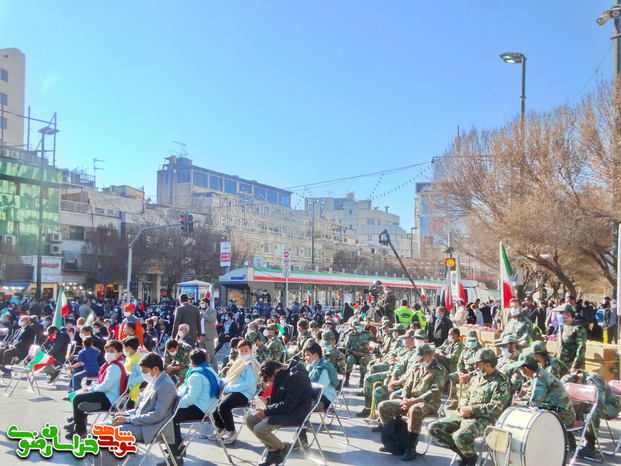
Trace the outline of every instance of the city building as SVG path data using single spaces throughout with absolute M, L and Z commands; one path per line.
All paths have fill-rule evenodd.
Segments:
M 19 50 L 15 48 L 0 49 L 0 148 L 7 146 L 20 149 L 23 145 L 24 131 L 24 119 L 20 115 L 24 115 L 25 97 L 25 55 Z
M 420 182 L 415 184 L 414 215 L 415 222 L 413 243 L 417 245 L 418 249 L 415 257 L 426 258 L 441 257 L 441 249 L 446 246 L 447 235 L 447 231 L 442 221 L 442 216 L 439 210 L 434 207 L 434 204 L 437 200 L 432 192 L 432 183 L 428 182 Z

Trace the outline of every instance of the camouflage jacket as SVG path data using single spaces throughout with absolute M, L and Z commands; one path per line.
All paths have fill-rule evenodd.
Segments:
M 295 341 L 294 352 L 291 356 L 303 356 L 303 351 L 306 345 L 310 342 L 315 342 L 310 331 L 308 331 L 303 335 L 299 335 Z
M 346 371 L 347 359 L 345 355 L 337 348 L 334 348 L 330 351 L 326 351 L 322 354 L 324 359 L 335 367 L 339 375 L 345 375 Z
M 550 373 L 543 369 L 538 369 L 529 389 L 527 396 L 529 406 L 547 409 L 551 409 L 557 412 L 564 425 L 567 427 L 573 424 L 576 418 L 576 414 L 570 398 L 561 381 Z
M 512 392 L 519 392 L 522 386 L 526 380 L 525 380 L 524 376 L 520 373 L 519 369 L 515 368 L 514 366 L 518 359 L 520 354 L 519 352 L 514 355 L 511 355 L 507 357 L 501 356 L 498 360 L 497 366 L 497 370 L 504 374 L 509 382 L 511 386 Z
M 416 353 L 413 348 L 408 350 L 407 347 L 402 354 L 398 362 L 392 367 L 391 371 L 391 375 L 397 378 L 402 376 L 408 371 L 409 367 L 413 367 L 416 363 L 415 359 L 416 357 Z
M 261 364 L 266 361 L 272 360 L 273 358 L 272 356 L 272 352 L 264 345 L 260 347 L 258 347 L 258 345 L 253 353 L 253 357 L 256 359 L 259 364 Z
M 494 424 L 502 412 L 508 405 L 511 399 L 511 388 L 509 383 L 505 376 L 496 369 L 491 375 L 478 375 L 471 379 L 467 389 L 460 402 L 460 407 L 465 406 L 470 406 L 473 411 L 472 418 L 487 425 Z
M 470 348 L 465 346 L 459 358 L 457 365 L 457 371 L 461 372 L 470 373 L 475 370 L 475 365 L 474 358 L 478 350 L 484 347 L 479 343 L 476 348 Z
M 586 341 L 587 337 L 586 330 L 581 326 L 573 324 L 571 325 L 563 325 L 561 331 L 561 342 L 560 361 L 568 367 L 568 368 L 575 367 L 579 369 L 584 369 L 585 361 Z
M 510 318 L 507 323 L 500 337 L 501 339 L 508 335 L 514 336 L 520 345 L 524 339 L 529 346 L 532 335 L 533 325 L 531 321 L 523 315 L 519 316 Z
M 185 374 L 190 365 L 189 353 L 193 350 L 188 344 L 178 341 L 179 345 L 177 349 L 177 353 L 173 356 L 167 351 L 166 352 L 164 360 L 164 366 L 165 370 L 167 367 L 176 365 L 181 367 L 181 369 L 175 373 L 176 377 L 179 382 L 183 382 L 184 380 Z
M 464 345 L 460 341 L 450 342 L 447 338 L 442 345 L 436 349 L 436 353 L 439 357 L 438 359 L 441 364 L 451 373 L 456 371 L 458 362 L 462 353 L 464 349 Z
M 358 352 L 365 354 L 370 354 L 369 343 L 373 338 L 373 335 L 367 331 L 363 331 L 359 333 L 355 332 L 348 333 L 345 344 L 346 353 L 351 354 L 349 353 Z
M 267 343 L 265 346 L 271 353 L 271 359 L 277 361 L 281 361 L 282 354 L 284 347 L 279 337 L 275 336 L 274 338 L 269 338 Z
M 439 409 L 441 402 L 441 396 L 448 379 L 448 373 L 442 365 L 434 359 L 428 367 L 424 369 L 419 363 L 408 372 L 406 381 L 402 390 L 402 398 L 415 398 L 422 397 L 427 404 L 435 411 Z
M 557 358 L 552 356 L 548 356 L 545 364 L 542 368 L 559 379 L 568 373 L 567 367 Z

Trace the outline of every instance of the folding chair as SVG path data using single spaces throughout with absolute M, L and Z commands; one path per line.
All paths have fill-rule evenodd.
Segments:
M 344 390 L 344 378 L 339 375 L 339 390 L 336 397 L 333 401 L 335 409 L 341 405 L 341 402 L 345 408 L 347 412 L 347 417 L 351 419 L 351 413 Z M 331 425 L 334 419 L 335 418 L 328 413 L 328 417 L 330 421 L 327 425 Z
M 510 452 L 512 439 L 512 435 L 511 433 L 493 426 L 487 426 L 483 435 L 483 440 L 481 444 L 481 449 L 479 453 L 480 464 L 485 465 L 490 455 L 491 454 L 502 455 L 501 458 L 504 457 L 503 466 L 510 466 Z M 496 465 L 497 457 L 493 456 L 494 465 L 495 463 Z M 482 454 L 485 447 L 486 447 L 486 452 L 484 457 Z
M 150 451 L 155 443 L 157 443 L 164 456 L 164 460 L 168 466 L 177 466 L 177 463 L 174 457 L 171 453 L 170 447 L 164 433 L 166 429 L 172 422 L 178 411 L 181 398 L 178 396 L 174 402 L 172 412 L 169 418 L 164 423 L 157 432 L 152 441 L 147 444 L 143 444 L 142 448 L 140 444 L 136 443 L 138 450 L 137 454 L 141 454 L 142 458 L 138 466 L 141 466 L 149 455 Z M 128 455 L 121 465 L 124 466 L 128 463 L 132 456 L 133 455 Z
M 115 400 L 107 410 L 100 410 L 85 412 L 85 414 L 90 415 L 94 414 L 95 417 L 91 424 L 90 431 L 92 432 L 93 427 L 97 424 L 101 417 L 104 416 L 104 419 L 109 418 L 116 412 L 124 411 L 126 407 L 129 400 L 129 387 L 126 387 L 125 391 Z
M 300 433 L 304 429 L 310 429 L 313 436 L 313 441 L 306 447 L 302 445 L 302 449 L 305 456 L 308 459 L 316 462 L 317 460 L 312 458 L 307 455 L 307 449 L 311 447 L 313 443 L 316 443 L 321 456 L 321 464 L 327 465 L 326 464 L 325 456 L 317 438 L 317 434 L 310 421 L 311 416 L 318 406 L 321 400 L 323 393 L 323 386 L 312 383 L 313 400 L 311 405 L 311 409 L 300 426 L 290 426 L 295 428 L 289 449 L 284 459 L 280 464 L 284 465 L 299 438 Z M 267 454 L 267 448 L 263 450 L 262 458 L 265 458 Z M 280 430 L 290 427 L 288 426 L 282 426 Z
M 240 426 L 236 431 L 235 436 L 235 440 L 237 440 L 243 428 L 246 424 L 246 421 L 250 413 L 250 409 L 253 405 L 254 401 L 261 392 L 261 390 L 257 388 L 257 389 L 248 403 L 244 405 L 241 405 L 235 408 L 233 408 L 233 412 L 241 410 L 244 414 L 233 415 L 241 420 Z
M 607 456 L 612 456 L 616 455 L 621 448 L 621 435 L 617 441 L 614 438 L 611 427 L 608 419 L 605 419 L 608 431 L 614 446 L 615 442 L 616 444 L 615 448 L 612 453 L 604 452 Z M 608 385 L 612 393 L 621 399 L 621 380 L 610 380 Z M 620 421 L 621 417 L 617 416 L 609 420 Z
M 453 387 L 453 382 L 449 379 L 447 383 L 448 385 L 448 393 L 446 397 L 442 400 L 441 405 L 437 413 L 426 416 L 422 421 L 422 426 L 425 427 L 426 433 L 424 437 L 425 441 L 425 446 L 424 451 L 417 453 L 424 455 L 427 453 L 429 448 L 432 441 L 432 438 L 428 430 L 428 425 L 433 422 L 445 416 L 446 408 L 448 404 L 452 401 L 451 398 Z
M 39 396 L 41 395 L 40 389 L 36 380 L 34 371 L 29 368 L 29 362 L 35 357 L 39 350 L 40 346 L 32 344 L 27 355 L 24 359 L 17 364 L 4 366 L 11 371 L 11 377 L 8 382 L 4 392 L 5 396 L 11 397 L 20 382 L 25 379 L 27 380 L 33 392 L 36 386 Z
M 341 420 L 337 412 L 337 409 L 339 405 L 339 397 L 341 397 L 343 393 L 343 379 L 339 378 L 339 383 L 336 394 L 330 405 L 323 409 L 319 409 L 315 410 L 315 413 L 319 414 L 319 418 L 321 422 L 317 430 L 317 434 L 321 432 L 321 429 L 325 429 L 327 434 L 336 441 L 345 445 L 349 445 L 349 438 Z M 329 428 L 333 424 L 335 419 L 338 423 L 342 433 L 345 438 L 345 442 L 334 438 L 334 436 Z
M 571 383 L 566 383 L 564 386 L 571 399 L 574 404 L 581 403 L 590 404 L 591 408 L 584 420 L 576 420 L 573 425 L 566 429 L 567 433 L 581 432 L 580 439 L 576 444 L 576 447 L 572 458 L 569 464 L 571 465 L 575 464 L 579 448 L 583 445 L 588 428 L 591 427 L 594 433 L 596 432 L 593 419 L 598 408 L 598 402 L 599 394 L 596 386 L 591 384 L 586 385 Z M 603 457 L 597 436 L 595 436 L 597 450 L 602 457 L 603 463 Z

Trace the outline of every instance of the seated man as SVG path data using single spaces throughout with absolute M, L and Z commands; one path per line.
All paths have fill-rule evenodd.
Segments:
M 178 330 L 178 334 L 176 338 L 178 341 L 186 343 L 190 348 L 194 348 L 195 344 L 195 343 L 192 339 L 190 333 L 190 328 L 188 324 L 180 324 Z
M 127 375 L 124 367 L 119 360 L 123 353 L 123 347 L 121 342 L 117 340 L 110 340 L 105 346 L 105 358 L 107 363 L 101 367 L 98 374 L 99 378 L 98 383 L 86 387 L 82 393 L 77 393 L 72 400 L 73 408 L 73 417 L 69 419 L 70 424 L 64 426 L 68 433 L 65 438 L 72 440 L 75 433 L 82 437 L 86 437 L 86 420 L 88 411 L 106 410 L 125 392 L 127 384 Z
M 214 413 L 215 429 L 213 434 L 207 438 L 211 440 L 216 440 L 218 436 L 223 435 L 222 440 L 225 444 L 230 444 L 235 440 L 236 436 L 234 421 L 232 413 L 232 409 L 248 404 L 256 391 L 260 369 L 260 366 L 251 353 L 251 343 L 247 340 L 241 340 L 237 346 L 239 355 L 227 372 L 226 380 L 226 385 L 222 393 L 223 398 L 218 408 Z
M 180 451 L 181 441 L 180 423 L 189 420 L 202 419 L 206 413 L 217 403 L 220 389 L 220 380 L 207 361 L 207 355 L 205 351 L 201 349 L 193 349 L 190 354 L 191 368 L 188 373 L 185 381 L 179 389 L 179 393 L 181 397 L 179 408 L 174 418 L 173 424 L 174 428 L 174 443 L 170 445 L 172 454 L 176 457 L 184 456 L 185 452 Z
M 185 375 L 189 367 L 189 354 L 192 348 L 185 343 L 172 339 L 167 341 L 166 346 L 166 351 L 164 361 L 164 370 L 173 380 L 177 385 L 183 383 Z
M 121 430 L 130 431 L 138 442 L 147 443 L 151 442 L 157 432 L 173 413 L 175 403 L 178 398 L 176 386 L 169 375 L 165 373 L 162 358 L 154 353 L 147 353 L 141 360 L 140 365 L 143 379 L 149 383 L 138 399 L 135 409 L 122 413 L 116 413 L 112 425 L 121 426 Z M 171 422 L 164 434 L 168 443 L 173 443 L 174 439 L 173 427 Z M 177 464 L 183 464 L 183 458 L 175 458 Z M 168 464 L 162 461 L 161 465 Z
M 294 360 L 288 365 L 284 365 L 276 361 L 268 361 L 261 366 L 261 376 L 265 383 L 273 383 L 269 403 L 265 409 L 257 409 L 256 413 L 248 417 L 246 423 L 248 427 L 266 447 L 268 451 L 266 460 L 258 466 L 267 466 L 282 463 L 292 445 L 284 443 L 271 432 L 283 426 L 300 426 L 312 408 L 313 396 L 312 386 L 308 374 L 302 364 Z
M 259 365 L 268 360 L 272 360 L 272 354 L 270 350 L 266 347 L 263 341 L 260 337 L 257 332 L 253 331 L 249 331 L 246 335 L 246 339 L 252 344 L 253 348 L 252 356 L 255 358 Z
M 476 465 L 477 459 L 475 448 L 475 439 L 481 436 L 488 425 L 493 425 L 511 400 L 511 387 L 505 376 L 496 369 L 497 359 L 493 350 L 486 348 L 479 350 L 474 360 L 477 373 L 471 380 L 460 401 L 457 413 L 434 422 L 430 424 L 429 431 L 430 435 L 459 455 L 461 459 L 460 466 Z
M 84 377 L 93 377 L 97 376 L 100 368 L 99 359 L 99 350 L 92 347 L 92 337 L 85 337 L 83 340 L 83 349 L 78 353 L 77 362 L 71 365 L 70 367 L 74 372 L 70 385 L 70 392 L 75 391 L 81 388 L 81 382 Z
M 464 347 L 460 340 L 460 331 L 458 327 L 454 327 L 449 330 L 448 337 L 442 345 L 435 349 L 436 354 L 436 358 L 447 370 L 450 373 L 456 372 L 459 359 Z
M 56 326 L 51 326 L 47 328 L 48 340 L 43 344 L 41 348 L 57 361 L 50 365 L 45 366 L 42 371 L 50 376 L 48 383 L 53 383 L 58 377 L 64 364 L 71 340 L 65 326 L 59 330 Z
M 139 345 L 138 337 L 132 336 L 131 337 L 127 337 L 122 341 L 123 345 L 125 357 L 124 366 L 128 374 L 129 378 L 128 382 L 130 399 L 127 405 L 127 409 L 132 409 L 137 401 L 139 394 L 141 385 L 144 381 L 139 363 L 143 355 L 138 351 Z
M 22 360 L 28 355 L 30 348 L 34 343 L 36 334 L 30 325 L 30 320 L 29 316 L 24 315 L 19 318 L 19 329 L 13 343 L 4 349 L 0 349 L 0 363 L 5 376 L 10 376 L 10 371 L 3 366 L 8 365 L 12 363 L 14 358 Z
M 416 355 L 414 360 L 415 364 L 408 370 L 404 387 L 401 394 L 401 398 L 382 401 L 378 406 L 379 415 L 383 426 L 387 425 L 389 421 L 403 414 L 407 416 L 408 424 L 408 431 L 410 435 L 410 445 L 402 457 L 402 461 L 410 461 L 416 457 L 416 449 L 423 419 L 427 416 L 438 412 L 441 402 L 441 394 L 448 380 L 448 372 L 434 357 L 434 351 L 428 344 L 424 344 L 411 351 Z M 373 429 L 382 431 L 382 427 Z

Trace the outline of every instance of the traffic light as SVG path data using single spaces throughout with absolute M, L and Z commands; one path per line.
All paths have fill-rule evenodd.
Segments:
M 193 233 L 194 229 L 193 224 L 193 216 L 191 215 L 187 215 L 187 223 L 186 221 L 187 231 L 189 233 Z
M 189 232 L 188 215 L 189 214 L 182 214 L 181 217 L 181 230 L 184 232 Z
M 456 262 L 454 258 L 445 258 L 444 262 L 446 266 L 450 269 L 454 269 L 456 264 Z

